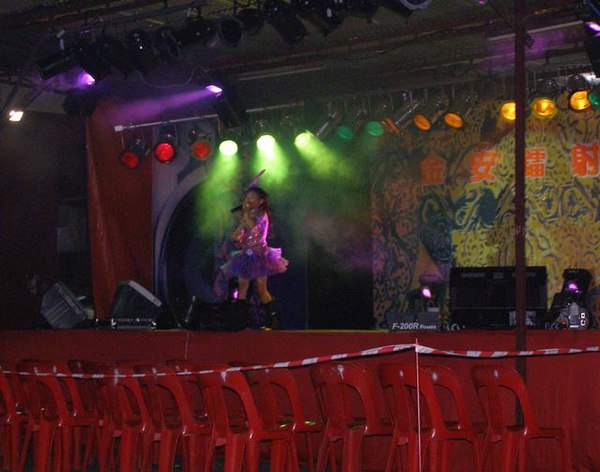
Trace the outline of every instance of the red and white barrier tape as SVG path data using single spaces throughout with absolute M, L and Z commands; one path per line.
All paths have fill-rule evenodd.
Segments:
M 566 355 L 592 353 L 600 352 L 600 346 L 596 346 L 581 348 L 550 348 L 522 351 L 487 351 L 465 350 L 447 350 L 434 348 L 414 343 L 382 346 L 356 352 L 335 354 L 314 357 L 297 360 L 245 366 L 231 367 L 224 369 L 210 369 L 193 372 L 179 372 L 175 375 L 188 375 L 201 373 L 245 371 L 272 368 L 291 368 L 305 366 L 332 361 L 377 356 L 412 350 L 421 355 L 432 355 L 467 358 L 490 359 L 513 357 L 525 357 Z M 103 374 L 93 374 L 75 373 L 67 375 L 60 374 L 37 374 L 41 375 L 54 375 L 58 377 L 70 377 L 84 379 L 98 379 L 111 376 Z M 3 371 L 4 374 L 37 375 L 26 372 Z M 133 377 L 144 377 L 149 374 L 137 373 Z M 170 375 L 160 373 L 156 375 Z

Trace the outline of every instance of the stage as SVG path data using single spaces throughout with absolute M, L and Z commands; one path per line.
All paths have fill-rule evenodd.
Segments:
M 468 330 L 453 332 L 322 331 L 277 331 L 205 332 L 176 330 L 162 331 L 90 330 L 41 330 L 0 332 L 1 360 L 11 362 L 24 358 L 91 359 L 109 362 L 120 359 L 142 360 L 146 362 L 158 362 L 170 359 L 190 359 L 200 362 L 240 362 L 258 364 L 309 359 L 333 354 L 354 353 L 376 347 L 417 342 L 422 345 L 445 350 L 496 351 L 515 351 L 515 331 Z M 563 425 L 571 437 L 574 470 L 590 472 L 600 470 L 600 449 L 597 444 L 597 420 L 600 416 L 600 403 L 596 400 L 600 388 L 600 375 L 596 374 L 600 352 L 582 354 L 533 356 L 527 357 L 526 372 L 528 386 L 540 425 Z M 575 331 L 529 330 L 527 334 L 527 350 L 551 348 L 584 348 L 600 346 L 600 330 Z M 420 355 L 419 363 L 441 363 L 455 369 L 463 381 L 472 418 L 479 422 L 482 416 L 470 379 L 470 368 L 477 363 L 502 363 L 515 364 L 515 358 L 481 359 Z M 553 444 L 540 442 L 528 460 L 528 471 L 558 471 L 558 450 Z M 298 367 L 293 370 L 299 378 L 303 396 L 309 411 L 316 414 L 317 408 L 308 377 L 308 367 Z M 381 470 L 385 453 L 384 444 L 373 443 L 367 450 L 364 467 L 369 470 Z M 371 367 L 380 362 L 415 361 L 415 354 L 413 350 L 396 354 L 361 357 Z M 468 470 L 457 464 L 455 470 Z

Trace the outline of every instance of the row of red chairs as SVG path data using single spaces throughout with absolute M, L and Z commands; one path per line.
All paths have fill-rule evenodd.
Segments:
M 437 365 L 418 368 L 411 364 L 381 363 L 375 373 L 359 362 L 331 362 L 312 366 L 310 374 L 321 413 L 319 418 L 308 418 L 293 372 L 283 368 L 225 372 L 223 364 L 202 365 L 178 360 L 156 365 L 128 361 L 109 366 L 89 361 L 56 362 L 44 361 L 24 361 L 13 367 L 19 376 L 5 366 L 0 369 L 0 466 L 11 471 L 22 471 L 32 443 L 34 470 L 85 470 L 94 459 L 100 471 L 150 471 L 156 464 L 160 472 L 172 471 L 178 455 L 185 471 L 212 471 L 219 455 L 227 472 L 257 471 L 267 443 L 271 472 L 298 471 L 298 440 L 303 439 L 309 471 L 321 472 L 340 469 L 345 472 L 362 471 L 363 440 L 377 435 L 390 440 L 385 471 L 451 470 L 453 444 L 464 441 L 471 447 L 473 471 L 483 470 L 484 464 L 500 462 L 501 471 L 526 470 L 527 445 L 532 438 L 556 439 L 561 447 L 562 471 L 571 471 L 569 443 L 562 428 L 542 428 L 537 426 L 524 381 L 514 369 L 497 365 L 480 365 L 471 370 L 487 421 L 485 425 L 474 425 L 470 420 L 461 384 L 453 370 Z M 514 423 L 514 402 L 511 414 L 505 414 L 505 392 L 512 392 L 522 410 L 522 424 Z M 500 461 L 494 460 L 494 445 L 501 444 Z M 313 438 L 321 441 L 316 459 L 313 453 Z

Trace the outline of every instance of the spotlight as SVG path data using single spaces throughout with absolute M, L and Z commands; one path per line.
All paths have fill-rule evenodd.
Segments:
M 531 106 L 533 115 L 542 119 L 548 119 L 554 117 L 558 111 L 556 100 L 561 93 L 561 89 L 556 79 L 547 79 L 540 84 L 536 93 L 537 96 L 532 100 Z
M 550 310 L 550 316 L 554 326 L 559 328 L 582 329 L 586 329 L 592 325 L 586 299 L 586 295 L 592 278 L 590 272 L 585 269 L 565 269 L 563 273 L 563 286 L 561 292 L 555 294 L 553 298 Z
M 500 113 L 502 118 L 507 121 L 512 122 L 516 121 L 516 103 L 513 99 L 503 102 L 500 108 Z
M 74 51 L 76 58 L 77 64 L 96 81 L 100 81 L 111 73 L 111 65 L 98 52 L 95 46 L 82 41 L 75 46 Z
M 333 130 L 340 125 L 344 117 L 343 111 L 337 106 L 333 106 L 330 104 L 326 113 L 325 116 L 320 118 L 317 125 L 312 133 L 316 138 L 323 140 L 327 138 Z
M 176 139 L 171 129 L 164 128 L 160 131 L 158 139 L 154 147 L 154 156 L 161 164 L 170 164 L 176 158 Z
M 590 108 L 591 104 L 588 96 L 590 88 L 590 85 L 587 79 L 581 74 L 570 76 L 567 82 L 568 99 L 569 107 L 575 111 L 583 111 Z
M 156 64 L 156 57 L 154 54 L 152 43 L 147 33 L 141 29 L 135 29 L 128 33 L 128 42 L 137 71 L 138 69 L 142 74 L 146 75 L 153 69 Z
M 443 288 L 443 279 L 437 274 L 424 273 L 419 276 L 419 288 L 411 291 L 408 296 L 411 307 L 411 309 L 417 312 L 439 312 L 441 304 L 441 296 Z
M 196 127 L 194 127 L 189 131 L 188 136 L 188 142 L 192 155 L 196 159 L 201 160 L 205 160 L 211 155 L 213 147 L 212 141 L 208 139 L 208 137 Z
M 420 108 L 420 102 L 414 100 L 410 100 L 402 106 L 399 110 L 392 114 L 390 114 L 383 119 L 383 125 L 392 133 L 397 134 L 409 124 L 411 116 Z
M 298 147 L 302 147 L 306 145 L 313 139 L 313 134 L 308 131 L 304 131 L 300 133 L 295 137 L 294 144 Z
M 162 27 L 156 31 L 155 38 L 155 44 L 159 55 L 164 62 L 172 63 L 181 57 L 181 51 L 179 43 L 176 37 L 176 33 L 173 27 Z
M 263 10 L 266 20 L 279 34 L 284 41 L 290 45 L 296 44 L 306 36 L 307 32 L 306 28 L 294 13 L 291 6 L 281 0 L 267 0 L 263 6 Z
M 138 168 L 142 163 L 144 159 L 145 155 L 145 151 L 144 144 L 142 138 L 138 137 L 131 137 L 125 149 L 121 153 L 118 158 L 121 165 L 127 169 L 133 170 Z
M 95 48 L 98 54 L 105 59 L 108 63 L 122 74 L 126 76 L 134 70 L 135 66 L 130 57 L 129 51 L 125 47 L 120 41 L 108 35 L 104 34 L 95 42 Z
M 9 120 L 9 121 L 16 122 L 20 122 L 24 114 L 24 111 L 20 109 L 11 109 L 8 114 Z
M 189 18 L 185 27 L 175 34 L 179 42 L 181 48 L 183 48 L 193 44 L 199 44 L 206 47 L 215 37 L 217 33 L 217 26 L 215 21 L 202 18 L 202 17 Z
M 444 95 L 441 95 L 436 97 L 423 106 L 423 108 L 418 113 L 414 115 L 413 120 L 414 125 L 421 131 L 429 131 L 437 121 L 446 111 L 448 109 L 449 103 L 448 97 Z
M 596 109 L 600 109 L 600 86 L 597 85 L 589 91 L 588 97 L 593 108 Z
M 236 141 L 229 139 L 224 139 L 219 145 L 219 152 L 225 156 L 230 157 L 235 155 L 238 151 L 239 147 Z
M 383 125 L 378 121 L 368 121 L 364 126 L 365 131 L 371 136 L 375 137 L 379 137 L 383 135 L 385 130 Z
M 464 93 L 456 100 L 452 104 L 444 114 L 444 121 L 449 128 L 460 129 L 464 126 L 464 119 L 469 110 L 476 104 L 478 99 L 477 94 L 473 91 L 469 91 Z
M 264 152 L 271 151 L 275 146 L 276 141 L 274 137 L 270 134 L 263 134 L 258 137 L 256 142 L 258 149 Z
M 264 23 L 264 19 L 262 14 L 259 9 L 250 7 L 241 9 L 235 16 L 242 22 L 245 33 L 249 36 L 253 36 L 259 33 L 262 28 Z
M 235 17 L 231 16 L 226 16 L 219 19 L 217 25 L 217 29 L 219 36 L 224 43 L 229 46 L 234 47 L 238 46 L 243 40 L 245 36 L 244 25 L 242 21 Z

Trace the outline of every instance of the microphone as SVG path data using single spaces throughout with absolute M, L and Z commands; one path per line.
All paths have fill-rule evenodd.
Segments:
M 232 214 L 240 211 L 243 209 L 243 205 L 238 205 L 230 210 L 230 214 L 231 212 Z

